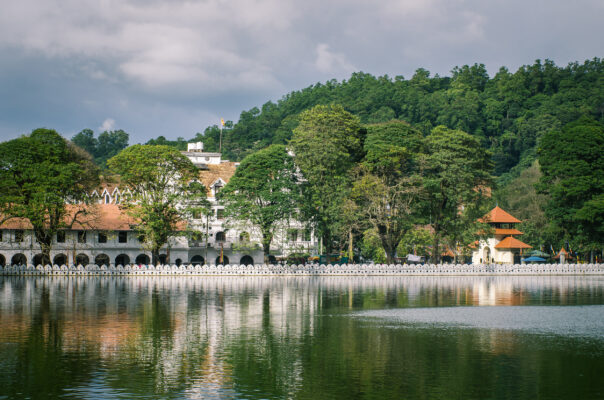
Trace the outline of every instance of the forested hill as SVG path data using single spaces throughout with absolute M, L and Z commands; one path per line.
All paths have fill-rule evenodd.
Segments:
M 518 170 L 529 165 L 534 158 L 536 141 L 546 131 L 557 128 L 586 114 L 604 122 L 604 61 L 598 58 L 582 63 L 572 63 L 565 67 L 559 67 L 549 60 L 524 66 L 513 73 L 503 67 L 491 78 L 482 64 L 454 68 L 450 77 L 432 76 L 426 69 L 418 69 L 409 80 L 399 75 L 393 78 L 386 76 L 378 77 L 362 72 L 355 73 L 347 80 L 340 82 L 332 80 L 289 93 L 276 103 L 268 102 L 261 107 L 242 112 L 236 125 L 228 121 L 223 132 L 223 152 L 226 158 L 239 161 L 246 155 L 274 143 L 284 143 L 290 138 L 300 112 L 318 104 L 336 103 L 360 117 L 363 123 L 374 123 L 397 119 L 404 120 L 414 125 L 426 134 L 437 124 L 460 129 L 479 137 L 484 146 L 492 151 L 495 163 L 495 175 L 503 175 L 520 163 Z M 193 140 L 203 140 L 207 150 L 217 150 L 219 127 L 211 126 Z

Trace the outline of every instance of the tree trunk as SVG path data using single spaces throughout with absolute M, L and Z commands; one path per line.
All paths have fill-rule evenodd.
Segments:
M 348 255 L 349 259 L 348 262 L 353 264 L 354 260 L 353 241 L 353 233 L 351 229 L 349 232 L 349 244 Z
M 159 259 L 159 253 L 160 249 L 158 248 L 153 248 L 152 251 L 152 255 L 151 264 L 155 266 L 158 265 Z
M 50 254 L 52 246 L 52 239 L 53 235 L 49 233 L 42 230 L 38 230 L 34 229 L 34 237 L 38 242 L 40 246 L 42 257 L 41 263 L 45 265 L 50 264 L 53 262 L 50 258 Z
M 435 264 L 441 263 L 440 262 L 440 254 L 439 247 L 440 243 L 439 242 L 440 240 L 438 232 L 435 232 L 434 240 L 433 243 L 432 258 L 431 262 Z
M 387 229 L 385 226 L 379 225 L 377 228 L 379 237 L 383 248 L 384 248 L 386 255 L 386 260 L 387 264 L 393 264 L 395 260 L 396 246 L 393 241 L 389 234 Z
M 393 264 L 395 260 L 395 255 L 396 249 L 392 244 L 391 242 L 384 238 L 382 238 L 382 246 L 383 246 L 386 253 L 386 263 L 389 264 Z
M 594 251 L 592 250 L 590 250 L 590 263 L 593 263 L 593 260 L 594 256 L 593 258 L 594 254 Z
M 264 263 L 269 265 L 270 245 L 271 243 L 273 238 L 273 234 L 267 229 L 263 229 L 262 232 L 262 242 L 264 257 Z
M 332 246 L 331 239 L 329 233 L 324 233 L 323 236 L 323 246 L 325 250 L 324 251 L 325 254 L 330 254 L 332 250 Z

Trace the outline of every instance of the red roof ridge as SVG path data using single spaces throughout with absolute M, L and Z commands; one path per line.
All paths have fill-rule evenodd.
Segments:
M 479 220 L 479 222 L 490 223 L 520 223 L 522 222 L 505 211 L 498 206 L 497 206 Z
M 509 236 L 501 240 L 496 246 L 495 244 L 495 248 L 500 249 L 513 249 L 517 248 L 524 249 L 531 248 L 533 247 L 511 236 Z

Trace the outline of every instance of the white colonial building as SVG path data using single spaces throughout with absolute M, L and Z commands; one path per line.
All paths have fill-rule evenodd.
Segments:
M 123 198 L 131 194 L 117 183 L 103 185 L 92 193 L 95 205 L 86 208 L 89 212 L 69 229 L 58 232 L 54 239 L 49 260 L 43 260 L 40 247 L 34 237 L 31 224 L 26 220 L 12 219 L 0 224 L 0 265 L 13 264 L 33 264 L 82 265 L 93 264 L 102 265 L 149 264 L 151 259 L 151 253 L 137 235 L 134 222 L 118 207 Z M 239 163 L 222 160 L 220 153 L 203 153 L 203 143 L 189 143 L 187 151 L 183 152 L 200 170 L 199 179 L 206 187 L 212 210 L 210 216 L 196 215 L 188 223 L 189 231 L 194 230 L 193 234 L 172 237 L 160 252 L 160 262 L 174 264 L 258 264 L 263 262 L 263 254 L 260 244 L 261 233 L 252 227 L 241 223 L 229 227 L 224 217 L 224 208 L 216 199 L 216 195 L 228 182 L 233 175 Z M 271 247 L 271 253 L 278 257 L 285 257 L 293 253 L 315 253 L 318 246 L 314 236 L 297 221 L 284 221 L 278 228 Z M 72 215 L 80 205 L 68 205 L 68 214 Z

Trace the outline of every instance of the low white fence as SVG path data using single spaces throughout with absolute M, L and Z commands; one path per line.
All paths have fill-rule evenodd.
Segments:
M 296 265 L 180 265 L 164 265 L 160 266 L 146 265 L 119 265 L 99 266 L 91 264 L 86 266 L 80 265 L 76 266 L 56 265 L 0 266 L 0 275 L 40 275 L 44 276 L 59 275 L 120 275 L 198 275 L 202 276 L 223 275 L 238 275 L 242 276 L 255 275 L 316 275 L 320 276 L 329 275 L 396 275 L 400 276 L 411 275 L 604 275 L 604 264 L 427 264 L 419 265 L 397 264 L 368 264 L 320 265 L 316 264 Z

